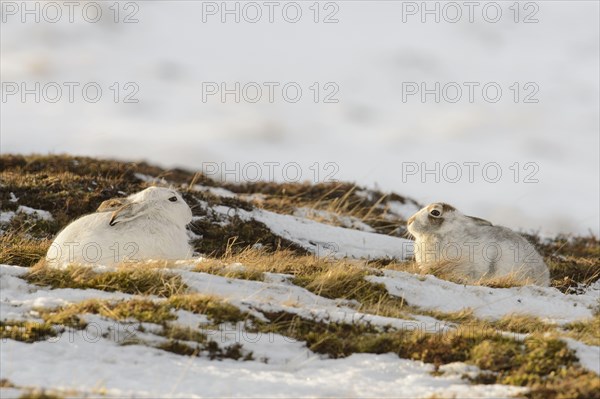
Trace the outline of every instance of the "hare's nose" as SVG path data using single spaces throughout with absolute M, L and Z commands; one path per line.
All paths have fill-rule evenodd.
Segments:
M 409 225 L 414 222 L 415 218 L 415 216 L 414 215 L 410 217 L 407 222 L 407 225 Z

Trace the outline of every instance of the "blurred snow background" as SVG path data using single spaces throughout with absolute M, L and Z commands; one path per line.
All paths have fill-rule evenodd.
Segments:
M 83 2 L 75 10 L 73 24 L 64 14 L 59 22 L 21 20 L 21 14 L 11 15 L 4 0 L 0 41 L 3 94 L 0 116 L 1 153 L 65 153 L 150 161 L 161 165 L 201 169 L 212 161 L 231 169 L 237 165 L 296 162 L 302 166 L 302 179 L 314 180 L 314 162 L 319 162 L 320 181 L 328 174 L 323 165 L 331 161 L 339 167 L 333 177 L 410 196 L 424 203 L 441 200 L 455 205 L 464 212 L 525 231 L 599 233 L 600 88 L 599 83 L 599 3 L 594 1 L 537 1 L 536 23 L 521 22 L 533 10 L 520 3 L 519 24 L 514 22 L 513 2 L 499 2 L 504 13 L 497 23 L 487 22 L 482 15 L 483 1 L 475 11 L 472 24 L 465 6 L 459 23 L 435 22 L 431 14 L 423 24 L 418 13 L 402 22 L 405 2 L 379 1 L 334 2 L 335 7 L 319 3 L 320 19 L 334 11 L 339 23 L 314 23 L 313 2 L 299 2 L 303 15 L 298 23 L 285 22 L 280 11 L 285 2 L 275 9 L 273 24 L 264 15 L 258 23 L 234 22 L 231 14 L 223 24 L 219 14 L 202 16 L 207 1 L 136 1 L 138 23 L 124 24 L 122 18 L 136 10 L 119 2 L 120 23 L 114 23 L 114 2 L 101 2 L 103 14 L 98 23 L 87 23 L 81 16 Z M 297 104 L 284 101 L 280 85 L 271 104 L 264 89 L 261 102 L 236 101 L 230 95 L 223 104 L 217 95 L 203 101 L 203 82 L 228 83 L 297 82 L 304 91 Z M 425 164 L 428 169 L 451 162 L 499 163 L 503 175 L 498 183 L 486 182 L 479 167 L 470 183 L 463 168 L 463 176 L 457 184 L 420 175 L 402 176 L 402 165 Z M 424 104 L 417 95 L 403 102 L 403 82 L 449 83 L 480 82 L 472 104 L 465 97 L 457 103 L 435 102 L 430 94 Z M 56 103 L 6 95 L 7 82 L 34 84 L 79 82 L 72 104 L 64 97 Z M 323 97 L 327 81 L 338 85 L 337 103 L 314 103 L 310 86 L 319 81 Z M 538 103 L 515 103 L 509 87 L 519 81 L 522 96 L 532 91 L 522 89 L 530 81 L 539 86 Z M 104 91 L 97 103 L 83 101 L 81 85 L 96 81 Z M 495 81 L 504 91 L 496 104 L 483 100 L 481 85 Z M 122 103 L 125 82 L 136 82 L 138 103 Z M 536 183 L 525 183 L 528 161 L 537 164 Z M 114 103 L 110 86 L 117 81 L 121 86 L 119 103 Z M 519 182 L 514 183 L 514 170 L 508 168 L 517 161 L 520 167 Z M 274 179 L 284 181 L 281 167 L 275 167 Z

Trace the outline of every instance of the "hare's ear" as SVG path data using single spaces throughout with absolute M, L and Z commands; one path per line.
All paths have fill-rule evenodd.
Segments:
M 98 208 L 97 208 L 96 212 L 101 212 L 114 211 L 126 204 L 128 203 L 127 199 L 125 198 L 114 198 L 102 202 Z
M 493 226 L 492 223 L 486 220 L 480 218 L 464 215 L 468 218 L 472 219 L 477 225 L 486 226 Z
M 110 226 L 114 226 L 115 224 L 129 221 L 137 218 L 145 214 L 149 209 L 149 205 L 142 203 L 127 203 L 120 207 L 113 212 L 111 218 L 109 222 Z

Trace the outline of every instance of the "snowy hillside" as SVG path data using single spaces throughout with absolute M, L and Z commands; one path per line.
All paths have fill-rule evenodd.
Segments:
M 596 237 L 531 238 L 551 269 L 552 287 L 462 285 L 430 275 L 420 275 L 411 259 L 404 221 L 420 206 L 415 201 L 397 194 L 383 193 L 344 183 L 313 184 L 223 184 L 184 170 L 167 171 L 148 165 L 61 156 L 6 156 L 0 158 L 1 183 L 0 212 L 0 332 L 0 395 L 4 398 L 46 394 L 55 397 L 390 397 L 399 398 L 476 397 L 591 398 L 600 396 L 600 245 Z M 132 193 L 152 184 L 169 184 L 179 189 L 194 212 L 189 234 L 198 256 L 188 261 L 135 263 L 114 267 L 47 269 L 40 261 L 54 236 L 70 219 L 94 211 L 103 200 Z

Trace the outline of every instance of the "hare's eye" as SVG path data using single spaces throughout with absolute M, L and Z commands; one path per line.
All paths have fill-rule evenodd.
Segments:
M 170 196 L 169 201 L 174 202 L 175 202 L 177 201 L 177 197 L 175 196 L 172 197 L 171 198 Z
M 439 212 L 441 211 L 436 210 L 432 210 L 430 213 L 431 215 L 437 217 L 438 215 L 439 217 L 441 213 Z

